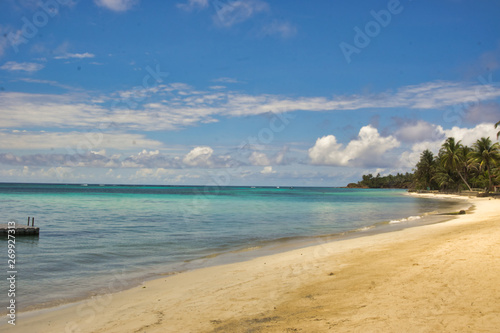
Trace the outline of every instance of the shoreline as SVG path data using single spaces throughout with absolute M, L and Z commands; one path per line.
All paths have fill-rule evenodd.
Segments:
M 361 289 L 350 281 L 369 276 L 377 287 L 385 271 L 371 270 L 349 276 L 349 272 L 365 263 L 369 266 L 375 264 L 382 268 L 390 247 L 390 259 L 404 267 L 410 262 L 409 270 L 415 270 L 426 264 L 424 260 L 418 260 L 420 253 L 412 248 L 414 242 L 425 244 L 424 255 L 431 249 L 448 244 L 442 240 L 444 235 L 449 238 L 467 229 L 469 234 L 487 230 L 487 236 L 500 235 L 500 227 L 495 222 L 500 206 L 500 201 L 487 198 L 468 199 L 476 206 L 474 214 L 461 215 L 447 222 L 414 227 L 395 231 L 336 241 L 257 258 L 247 261 L 203 268 L 149 281 L 131 289 L 112 294 L 102 295 L 73 304 L 66 304 L 59 308 L 19 314 L 17 327 L 4 326 L 7 332 L 78 332 L 131 332 L 148 326 L 148 332 L 198 332 L 218 330 L 231 331 L 253 327 L 265 327 L 277 332 L 285 326 L 302 327 L 307 323 L 312 330 L 321 331 L 327 328 L 315 327 L 323 321 L 290 323 L 298 316 L 288 307 L 330 296 L 316 288 L 332 281 L 347 288 L 343 298 L 351 299 Z M 339 316 L 333 316 L 328 323 L 340 329 L 353 322 L 353 316 L 342 314 L 343 307 L 336 309 Z M 371 289 L 369 284 L 366 291 L 348 304 L 358 304 L 358 309 L 374 309 L 363 298 L 369 297 Z M 497 305 L 500 294 L 485 290 L 488 296 L 495 297 Z M 330 307 L 326 302 L 316 313 L 320 314 Z M 428 272 L 441 271 L 440 266 L 430 267 Z M 495 310 L 497 319 L 500 312 L 499 305 L 488 310 Z M 396 274 L 385 277 L 398 280 Z M 417 295 L 405 295 L 410 300 Z M 454 275 L 451 282 L 460 276 Z M 301 296 L 305 289 L 308 295 Z M 456 247 L 461 245 L 451 241 Z M 493 263 L 490 271 L 495 271 Z M 462 289 L 461 294 L 468 292 Z M 485 222 L 478 226 L 478 222 Z
M 367 226 L 328 234 L 288 237 L 270 240 L 261 241 L 225 251 L 212 253 L 208 255 L 183 261 L 176 264 L 171 264 L 169 269 L 165 270 L 157 269 L 153 271 L 146 269 L 142 272 L 125 273 L 114 269 L 106 279 L 100 278 L 95 288 L 87 292 L 82 292 L 69 297 L 65 296 L 47 302 L 26 306 L 19 309 L 17 313 L 30 313 L 54 309 L 81 302 L 94 297 L 101 297 L 105 295 L 123 291 L 136 287 L 146 282 L 151 281 L 167 276 L 181 274 L 191 271 L 205 268 L 248 261 L 253 259 L 313 246 L 321 245 L 325 243 L 357 238 L 400 230 L 428 224 L 441 223 L 454 218 L 454 216 L 442 213 L 462 209 L 468 209 L 470 205 L 462 206 L 459 202 L 466 202 L 465 197 L 451 198 L 445 195 L 439 198 L 433 197 L 428 197 L 436 200 L 443 199 L 454 207 L 442 207 L 438 210 L 426 212 L 421 212 L 414 216 L 409 215 L 395 220 L 378 221 Z M 401 193 L 398 195 L 424 198 L 427 196 L 405 193 Z M 118 285 L 112 282 L 117 280 L 116 276 L 120 276 Z

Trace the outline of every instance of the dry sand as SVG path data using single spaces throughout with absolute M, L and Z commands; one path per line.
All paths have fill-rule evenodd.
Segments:
M 21 315 L 16 326 L 2 325 L 1 332 L 114 332 L 118 333 L 139 332 L 500 332 L 500 200 L 478 198 L 471 200 L 476 207 L 474 212 L 443 223 L 416 227 L 398 231 L 327 243 L 238 263 L 200 269 L 147 282 L 130 290 L 102 296 L 53 310 Z M 121 281 L 117 278 L 110 282 L 110 290 Z

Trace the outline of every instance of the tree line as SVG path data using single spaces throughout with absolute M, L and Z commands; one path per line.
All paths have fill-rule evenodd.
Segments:
M 430 190 L 453 191 L 480 189 L 486 192 L 492 191 L 494 186 L 500 184 L 500 144 L 485 137 L 478 140 L 470 147 L 464 145 L 450 136 L 442 145 L 437 155 L 426 149 L 421 153 L 419 161 L 411 173 L 384 176 L 362 175 L 362 180 L 355 184 L 349 184 L 348 187 L 382 188 L 406 188 L 420 190 Z M 495 124 L 495 128 L 500 127 L 500 122 Z M 500 136 L 500 130 L 497 134 L 497 140 Z

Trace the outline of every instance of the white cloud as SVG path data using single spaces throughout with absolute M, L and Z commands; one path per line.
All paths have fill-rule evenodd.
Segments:
M 162 181 L 169 180 L 167 176 L 171 175 L 172 171 L 162 168 L 158 168 L 154 169 L 150 168 L 144 168 L 137 170 L 134 177 L 131 177 L 137 179 L 142 179 L 144 178 L 158 180 Z
M 65 95 L 43 94 L 35 94 L 11 92 L 0 93 L 0 122 L 3 127 L 30 127 L 28 126 L 41 127 L 90 127 L 94 128 L 104 122 L 109 123 L 110 119 L 106 114 L 106 110 L 98 106 L 89 103 L 91 97 L 87 96 L 69 94 Z
M 218 155 L 214 154 L 214 150 L 210 147 L 206 146 L 194 147 L 188 154 L 186 154 L 181 162 L 185 164 L 180 167 L 205 168 L 232 168 L 240 166 L 242 163 L 234 159 L 229 155 Z M 180 158 L 176 157 L 176 162 L 180 161 Z
M 276 20 L 262 27 L 260 34 L 263 36 L 277 36 L 283 38 L 290 38 L 296 35 L 297 31 L 297 28 L 289 22 L 281 22 Z
M 288 147 L 284 147 L 279 153 L 274 156 L 274 160 L 275 164 L 282 165 L 282 164 L 286 164 L 287 162 L 286 156 L 285 156 L 288 151 Z
M 138 1 L 139 0 L 94 0 L 94 1 L 99 7 L 103 7 L 113 11 L 121 12 L 126 11 L 132 8 Z
M 133 168 L 145 168 L 143 167 L 150 168 L 160 167 L 163 168 L 182 168 L 180 157 L 174 157 L 174 158 L 161 154 L 160 154 L 159 150 L 149 151 L 144 149 L 143 151 L 138 153 L 139 154 L 132 155 L 123 160 L 121 164 L 122 167 Z
M 208 0 L 187 0 L 187 3 L 181 3 L 177 4 L 177 7 L 186 11 L 191 11 L 197 9 L 203 9 L 209 6 L 209 4 Z
M 198 91 L 188 85 L 181 83 L 162 84 L 147 88 L 139 88 L 121 91 L 105 96 L 89 96 L 89 94 L 68 94 L 64 95 L 19 93 L 15 92 L 0 92 L 0 122 L 4 127 L 60 127 L 69 128 L 92 127 L 105 123 L 113 123 L 121 129 L 146 130 L 146 131 L 171 130 L 206 123 L 217 122 L 219 117 L 240 117 L 270 113 L 281 113 L 297 111 L 317 112 L 364 109 L 369 108 L 410 108 L 436 110 L 476 99 L 476 89 L 484 86 L 471 84 L 444 82 L 429 82 L 418 86 L 403 87 L 395 92 L 387 92 L 376 95 L 357 95 L 328 97 L 291 97 L 267 94 L 251 95 L 230 91 Z M 500 87 L 490 86 L 481 97 L 484 101 L 500 97 Z M 419 128 L 414 128 L 416 136 L 419 132 Z M 407 134 L 406 139 L 411 139 Z
M 79 59 L 90 58 L 94 58 L 95 56 L 95 55 L 91 53 L 86 52 L 84 53 L 66 53 L 62 55 L 58 56 L 55 56 L 54 59 L 67 59 L 74 58 Z
M 120 166 L 119 155 L 114 155 L 110 157 L 90 151 L 91 152 L 83 152 L 71 154 L 39 154 L 18 156 L 11 153 L 0 154 L 0 164 L 10 165 L 42 167 L 47 166 L 60 167 L 90 167 L 94 168 L 107 167 L 116 167 Z
M 260 173 L 265 175 L 270 174 L 275 174 L 276 172 L 277 171 L 273 171 L 273 167 L 271 166 L 267 166 L 263 168 L 264 169 L 260 171 Z
M 236 24 L 241 23 L 249 19 L 257 13 L 269 10 L 269 6 L 266 2 L 259 0 L 232 0 L 224 2 L 220 1 L 216 3 L 214 3 L 216 14 L 214 14 L 213 19 L 216 24 L 223 27 L 230 27 Z
M 164 154 L 157 150 L 151 150 L 143 149 L 141 152 L 123 157 L 123 153 L 108 155 L 105 149 L 97 151 L 93 150 L 86 144 L 76 146 L 67 146 L 63 153 L 53 153 L 51 149 L 49 153 L 39 153 L 28 155 L 21 155 L 10 153 L 0 153 L 0 164 L 9 165 L 42 167 L 46 166 L 55 167 L 61 166 L 66 167 L 112 168 L 127 169 L 145 168 L 150 169 L 163 168 L 172 170 L 176 169 L 197 168 L 234 168 L 243 164 L 227 155 L 215 155 L 210 147 L 197 147 L 184 156 L 172 154 Z
M 454 137 L 457 141 L 460 140 L 462 144 L 470 146 L 474 143 L 479 139 L 483 137 L 490 137 L 493 141 L 496 137 L 496 134 L 498 130 L 494 128 L 494 123 L 483 123 L 476 126 L 472 128 L 464 128 L 454 127 L 445 131 L 446 137 Z
M 46 170 L 38 168 L 34 169 L 24 166 L 25 167 L 14 169 L 6 169 L 0 170 L 0 177 L 1 177 L 10 181 L 20 181 L 24 182 L 31 181 L 38 181 L 43 180 L 49 182 L 58 182 L 62 180 L 69 179 L 76 180 L 80 177 L 73 174 L 73 168 L 61 167 L 53 167 Z
M 384 137 L 380 136 L 377 129 L 369 125 L 361 128 L 357 139 L 351 141 L 345 146 L 337 141 L 335 136 L 329 135 L 318 139 L 313 147 L 308 150 L 312 164 L 338 166 L 353 166 L 358 167 L 363 166 L 372 167 L 390 165 L 390 161 L 384 160 L 383 155 L 388 151 L 401 145 L 398 140 L 392 136 Z
M 251 164 L 257 166 L 281 165 L 285 165 L 289 162 L 285 155 L 288 151 L 288 147 L 284 147 L 283 149 L 274 155 L 275 156 L 270 157 L 265 153 L 257 151 L 252 152 L 248 159 Z
M 61 88 L 68 90 L 74 89 L 70 86 L 64 85 L 59 83 L 55 81 L 48 80 L 44 80 L 29 78 L 20 78 L 16 80 L 19 81 L 30 83 L 34 83 L 39 84 L 48 85 Z
M 20 63 L 13 61 L 9 61 L 0 67 L 0 69 L 11 71 L 18 71 L 35 72 L 40 70 L 44 68 L 44 64 L 32 63 L 26 62 Z
M 414 167 L 419 160 L 422 152 L 427 149 L 431 151 L 435 154 L 438 154 L 440 147 L 448 137 L 454 137 L 456 141 L 461 141 L 462 144 L 470 147 L 479 139 L 483 137 L 489 137 L 493 140 L 496 136 L 497 129 L 495 129 L 493 123 L 483 123 L 471 128 L 462 128 L 456 126 L 450 129 L 444 129 L 440 126 L 433 125 L 436 132 L 440 134 L 435 137 L 430 137 L 419 142 L 414 143 L 411 148 L 411 151 L 406 151 L 401 154 L 400 161 L 400 166 L 410 168 Z
M 263 153 L 254 151 L 251 155 L 250 154 L 249 160 L 252 165 L 263 166 L 267 166 L 271 164 L 271 162 L 267 155 Z
M 98 149 L 108 148 L 113 149 L 133 149 L 139 147 L 146 147 L 153 148 L 162 146 L 162 142 L 148 139 L 143 135 L 139 134 L 113 133 L 103 133 L 99 131 L 85 133 L 79 132 L 0 132 L 0 143 L 3 148 L 27 150 L 32 149 L 61 149 L 71 148 L 79 151 L 77 152 L 89 152 Z
M 398 129 L 394 134 L 396 138 L 404 142 L 411 142 L 432 141 L 444 139 L 444 132 L 442 127 L 422 120 L 418 120 L 418 121 L 406 124 Z
M 480 62 L 481 66 L 480 70 L 492 72 L 499 68 L 500 68 L 500 61 L 499 63 L 500 55 L 500 43 L 498 43 L 496 49 L 483 53 L 480 57 Z
M 420 156 L 423 151 L 427 149 L 436 154 L 437 154 L 441 145 L 445 139 L 441 140 L 431 141 L 424 141 L 413 144 L 410 151 L 404 151 L 401 155 L 398 163 L 400 167 L 405 168 L 414 168 L 420 159 Z
M 500 118 L 500 105 L 497 103 L 484 103 L 482 104 L 478 104 L 471 107 L 466 110 L 466 120 L 471 123 L 492 122 L 497 122 Z
M 478 102 L 477 89 L 485 89 L 484 85 L 437 81 L 425 83 L 420 85 L 402 87 L 395 92 L 389 91 L 383 93 L 368 95 L 355 95 L 337 96 L 330 99 L 325 97 L 305 97 L 291 98 L 274 95 L 262 95 L 254 96 L 242 94 L 228 93 L 225 108 L 227 114 L 234 116 L 252 115 L 270 112 L 285 112 L 301 110 L 312 111 L 355 110 L 369 108 L 402 108 L 435 110 L 464 103 Z M 500 87 L 488 86 L 485 92 L 480 96 L 483 101 L 494 99 L 500 96 Z
M 220 77 L 222 78 L 213 79 L 212 82 L 227 83 L 242 83 L 236 79 L 227 77 Z
M 214 152 L 212 148 L 208 147 L 195 147 L 184 157 L 183 162 L 189 166 L 198 167 L 209 167 L 213 164 L 211 160 L 211 157 Z

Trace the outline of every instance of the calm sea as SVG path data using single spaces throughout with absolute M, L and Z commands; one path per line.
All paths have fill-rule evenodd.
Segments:
M 57 304 L 99 293 L 115 291 L 157 276 L 217 263 L 223 257 L 241 261 L 241 253 L 258 255 L 258 250 L 284 242 L 302 241 L 323 235 L 337 235 L 356 230 L 360 233 L 375 225 L 405 223 L 408 217 L 419 224 L 418 218 L 427 212 L 444 211 L 454 208 L 455 202 L 406 196 L 402 190 L 371 190 L 332 188 L 259 188 L 237 187 L 207 188 L 199 187 L 78 185 L 0 184 L 0 209 L 3 222 L 13 221 L 26 226 L 28 216 L 35 217 L 35 225 L 41 228 L 39 237 L 16 238 L 17 289 L 16 298 L 18 309 L 27 309 Z M 0 293 L 7 296 L 7 242 L 3 238 L 0 242 L 0 271 L 5 276 L 0 279 Z M 0 297 L 2 309 L 8 297 Z

